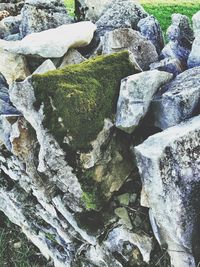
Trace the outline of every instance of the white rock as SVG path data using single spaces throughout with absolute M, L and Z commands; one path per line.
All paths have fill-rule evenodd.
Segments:
M 168 244 L 168 251 L 171 257 L 171 265 L 177 267 L 195 267 L 194 258 L 192 254 L 192 246 L 196 246 L 193 237 L 199 234 L 195 230 L 198 214 L 196 209 L 200 200 L 198 192 L 194 192 L 200 185 L 200 162 L 199 158 L 200 116 L 199 116 L 171 128 L 150 137 L 142 144 L 134 148 L 139 170 L 142 179 L 145 192 L 148 198 L 149 206 L 151 209 L 151 219 L 155 233 L 162 245 Z
M 8 83 L 8 84 L 12 84 L 14 81 L 18 79 L 23 80 L 30 74 L 28 69 L 26 60 L 24 56 L 11 53 L 6 51 L 2 49 L 0 49 L 0 56 L 1 60 L 0 65 L 0 71 L 5 77 Z
M 70 48 L 82 47 L 88 45 L 91 41 L 93 37 L 96 27 L 93 23 L 89 22 L 81 22 L 67 25 L 63 25 L 54 29 L 47 30 L 37 33 L 30 34 L 20 41 L 12 42 L 10 41 L 0 40 L 0 47 L 5 49 L 10 52 L 26 55 L 38 56 L 46 58 L 58 58 L 63 56 L 68 50 Z
M 117 106 L 116 127 L 128 133 L 132 133 L 139 123 L 142 118 L 144 117 L 148 110 L 153 96 L 161 86 L 172 79 L 173 75 L 169 73 L 156 70 L 144 72 L 138 74 L 132 75 L 122 80 L 119 98 Z
M 197 36 L 200 32 L 200 11 L 198 11 L 192 18 L 193 25 L 194 35 Z

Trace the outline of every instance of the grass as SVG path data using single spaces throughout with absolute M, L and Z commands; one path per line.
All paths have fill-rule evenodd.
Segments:
M 25 236 L 21 231 L 19 227 L 11 223 L 1 211 L 0 214 L 0 267 L 44 267 L 48 264 L 39 251 L 32 243 L 27 240 Z
M 167 28 L 170 26 L 171 22 L 171 15 L 174 13 L 179 13 L 183 14 L 187 16 L 191 19 L 194 14 L 198 11 L 200 10 L 200 1 L 198 0 L 139 0 L 139 1 L 147 12 L 157 18 L 161 25 L 163 32 L 166 32 Z M 74 0 L 64 0 L 70 15 L 73 16 L 74 10 Z

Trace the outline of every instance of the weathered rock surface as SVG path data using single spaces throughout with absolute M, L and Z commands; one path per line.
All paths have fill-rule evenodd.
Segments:
M 46 58 L 58 58 L 63 56 L 67 52 L 69 48 L 85 46 L 91 42 L 94 33 L 96 29 L 96 26 L 90 22 L 82 22 L 68 25 L 63 25 L 57 28 L 44 31 L 37 33 L 33 33 L 27 36 L 20 41 L 12 42 L 0 40 L 0 47 L 5 49 L 10 52 L 19 54 L 28 55 L 38 56 Z
M 9 32 L 10 35 L 14 34 L 19 33 L 19 27 L 21 23 L 21 15 L 17 15 L 19 16 L 11 17 L 11 16 L 4 18 L 1 22 L 8 28 Z
M 147 16 L 148 15 L 143 8 L 143 7 L 134 1 L 130 0 L 117 0 L 112 2 L 111 2 L 110 6 L 107 8 L 105 12 L 96 23 L 98 30 L 98 31 L 100 35 L 104 35 L 105 32 L 120 28 L 132 28 L 136 30 L 139 20 Z
M 5 18 L 9 16 L 10 14 L 8 11 L 4 10 L 2 11 L 0 11 L 0 21 Z
M 105 54 L 109 54 L 123 50 L 129 50 L 133 55 L 136 61 L 142 70 L 146 70 L 148 69 L 150 64 L 158 60 L 158 54 L 157 54 L 155 46 L 138 32 L 129 28 L 122 28 L 120 29 L 115 29 L 117 30 L 107 32 L 104 37 L 102 43 L 102 53 Z
M 171 73 L 176 77 L 176 76 L 184 71 L 186 67 L 179 59 L 176 58 L 172 58 L 168 57 L 158 62 L 152 63 L 150 66 L 150 68 L 151 70 L 156 69 L 161 71 L 165 71 Z
M 195 14 L 194 14 L 192 18 L 193 26 L 194 35 L 196 36 L 199 35 L 200 31 L 200 11 L 199 11 Z
M 200 48 L 200 34 L 198 34 L 195 39 L 193 43 L 191 53 L 190 52 L 189 57 L 187 63 L 189 68 L 191 68 L 195 67 L 200 66 L 200 52 L 199 54 Z
M 147 196 L 151 214 L 151 219 L 154 231 L 160 244 L 167 244 L 168 250 L 171 257 L 171 265 L 177 267 L 192 267 L 196 266 L 193 251 L 192 251 L 195 246 L 199 254 L 200 240 L 195 237 L 198 233 L 196 227 L 199 222 L 198 214 L 199 212 L 199 196 L 198 191 L 200 184 L 199 140 L 200 134 L 200 117 L 198 116 L 186 122 L 170 128 L 149 138 L 141 145 L 135 147 L 135 151 L 139 169 L 143 183 L 144 189 Z
M 81 20 L 90 20 L 94 22 L 98 20 L 104 11 L 105 11 L 106 7 L 108 7 L 112 1 L 113 0 L 100 0 L 102 1 L 94 0 L 76 0 L 75 3 L 75 13 L 77 18 Z
M 1 11 L 5 11 L 9 12 L 10 15 L 13 16 L 19 15 L 22 8 L 24 4 L 24 1 L 26 0 L 17 1 L 19 0 L 15 1 L 9 1 L 9 2 L 6 0 L 5 1 L 1 1 L 0 4 L 0 9 Z
M 62 68 L 68 65 L 73 64 L 78 64 L 86 60 L 76 49 L 70 49 L 66 54 L 64 57 L 60 66 L 60 68 Z
M 148 16 L 145 18 L 140 20 L 137 26 L 138 26 L 140 32 L 147 40 L 151 41 L 156 48 L 157 53 L 160 54 L 164 46 L 164 40 L 162 30 L 159 23 L 157 19 L 152 16 Z
M 149 108 L 153 96 L 158 90 L 161 86 L 168 82 L 172 79 L 172 74 L 166 72 L 162 72 L 157 70 L 150 71 L 144 72 L 130 76 L 122 80 L 119 98 L 117 106 L 117 110 L 116 121 L 115 125 L 120 129 L 128 133 L 132 133 L 139 124 L 141 120 L 146 114 Z
M 0 52 L 0 56 L 1 60 L 0 65 L 0 71 L 5 77 L 8 83 L 8 84 L 12 84 L 14 81 L 19 80 L 23 80 L 30 74 L 28 68 L 26 60 L 22 55 L 19 55 L 8 52 L 1 49 Z
M 163 57 L 174 57 L 186 63 L 191 50 L 191 46 L 194 39 L 193 31 L 190 25 L 188 17 L 184 15 L 178 14 L 173 14 L 172 17 L 172 25 L 168 28 L 167 32 L 167 36 L 170 41 L 169 42 L 164 48 L 162 52 Z
M 200 105 L 200 85 L 199 81 L 200 77 L 200 68 L 198 67 L 186 71 L 179 75 L 171 82 L 163 87 L 158 94 L 154 99 L 152 105 L 152 111 L 154 115 L 155 122 L 155 126 L 159 128 L 164 129 L 175 125 L 183 121 L 192 117 L 200 112 L 199 103 Z
M 23 8 L 21 12 L 22 20 L 22 22 L 20 26 L 20 33 L 22 38 L 29 34 L 36 32 L 39 32 L 53 28 L 55 28 L 64 24 L 69 24 L 72 20 L 68 15 L 63 0 L 26 0 Z

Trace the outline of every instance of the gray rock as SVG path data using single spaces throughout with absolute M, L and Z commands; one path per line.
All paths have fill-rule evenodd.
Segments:
M 126 208 L 122 207 L 115 209 L 115 211 L 114 211 L 116 215 L 120 218 L 120 222 L 125 225 L 126 228 L 131 230 L 133 227 L 131 222 L 127 211 Z
M 145 11 L 142 6 L 135 2 L 131 0 L 117 0 L 112 2 L 110 6 L 106 9 L 106 11 L 100 18 L 97 22 L 96 24 L 98 29 L 98 33 L 103 36 L 105 32 L 108 31 L 120 28 L 132 28 L 136 30 L 137 30 L 137 25 L 140 19 L 144 18 L 148 15 Z
M 9 30 L 6 26 L 5 24 L 0 21 L 0 39 L 2 39 L 6 38 L 9 34 Z
M 76 49 L 70 49 L 66 54 L 63 59 L 61 64 L 60 67 L 61 68 L 71 64 L 78 64 L 86 60 Z
M 199 224 L 198 216 L 199 212 L 199 203 L 200 199 L 199 194 L 200 179 L 199 158 L 200 118 L 199 116 L 150 137 L 142 144 L 134 148 L 138 164 L 139 171 L 142 179 L 145 192 L 147 196 L 150 209 L 152 227 L 159 243 L 168 247 L 168 252 L 171 257 L 171 262 L 172 266 L 181 267 L 196 267 L 192 248 L 199 244 L 194 242 L 199 232 L 194 224 Z
M 171 73 L 176 77 L 176 76 L 184 71 L 186 67 L 184 65 L 179 59 L 175 58 L 172 58 L 168 57 L 158 62 L 152 63 L 150 66 L 150 68 L 151 70 L 156 69 L 161 71 L 165 71 Z
M 24 1 L 26 0 L 23 0 L 19 1 L 14 2 L 16 3 L 9 1 L 11 2 L 5 1 L 1 1 L 0 4 L 0 9 L 1 11 L 6 10 L 8 12 L 9 12 L 10 15 L 13 16 L 19 15 L 22 8 L 24 4 Z
M 179 45 L 178 41 L 170 41 L 164 48 L 162 51 L 162 57 L 166 58 L 168 57 L 173 58 L 177 58 L 179 60 L 184 62 L 184 64 L 186 63 L 190 53 L 190 49 L 188 49 Z
M 19 27 L 21 23 L 21 15 L 17 15 L 19 16 L 10 16 L 5 18 L 0 22 L 4 23 L 5 26 L 9 29 L 9 33 L 10 35 L 19 33 Z
M 180 122 L 190 118 L 199 112 L 200 112 L 199 103 L 200 105 L 200 66 L 192 69 L 187 70 L 179 75 L 171 82 L 163 87 L 153 100 L 151 109 L 154 115 L 155 126 L 161 129 L 165 129 L 172 126 L 179 124 Z
M 200 31 L 200 11 L 199 11 L 195 14 L 194 14 L 192 18 L 193 26 L 194 35 L 196 36 L 199 35 Z
M 121 28 L 119 29 L 115 29 L 117 30 L 107 32 L 102 40 L 102 53 L 104 54 L 108 54 L 116 52 L 123 50 L 129 50 L 132 54 L 134 56 L 135 60 L 143 71 L 149 69 L 149 65 L 154 62 L 158 60 L 158 54 L 157 54 L 155 46 L 138 32 L 132 29 L 128 28 Z
M 30 0 L 26 0 L 23 8 L 21 12 L 22 20 L 22 22 L 20 26 L 20 33 L 22 38 L 29 34 L 36 32 L 39 32 L 53 28 L 55 28 L 61 25 L 70 23 L 72 19 L 68 16 L 66 8 L 64 4 L 63 0 L 33 0 L 35 1 Z
M 173 57 L 177 58 L 185 63 L 186 63 L 191 50 L 191 46 L 194 39 L 194 36 L 193 31 L 190 25 L 188 17 L 180 14 L 173 14 L 172 17 L 172 25 L 168 28 L 167 32 L 167 36 L 170 41 L 169 42 L 164 48 L 162 51 L 162 56 L 165 57 Z
M 90 20 L 94 22 L 97 21 L 105 10 L 108 5 L 113 1 L 111 0 L 100 0 L 102 1 L 96 0 L 77 0 L 76 2 L 75 0 L 76 6 L 76 11 L 75 9 L 76 17 L 80 20 Z
M 19 33 L 15 34 L 9 35 L 4 38 L 4 40 L 9 41 L 19 41 L 21 38 Z
M 168 82 L 172 79 L 173 75 L 169 73 L 165 72 L 161 72 L 157 70 L 150 71 L 144 72 L 130 76 L 122 80 L 119 98 L 117 106 L 117 110 L 116 121 L 115 125 L 120 129 L 128 133 L 132 133 L 136 127 L 137 127 L 141 120 L 146 114 L 149 108 L 153 96 L 162 85 Z
M 33 73 L 33 75 L 36 74 L 43 74 L 49 71 L 56 70 L 56 68 L 52 61 L 49 59 L 45 60 Z
M 191 68 L 195 67 L 200 66 L 200 31 L 199 33 L 196 37 L 193 43 L 191 53 L 190 52 L 189 56 L 187 63 L 189 68 Z
M 160 54 L 164 46 L 164 40 L 162 30 L 159 23 L 157 19 L 152 16 L 149 16 L 145 18 L 140 20 L 137 26 L 138 26 L 139 30 L 144 37 L 148 40 L 151 41 L 156 48 L 157 53 Z
M 90 22 L 81 22 L 68 25 L 63 25 L 57 28 L 44 31 L 37 33 L 33 33 L 27 36 L 20 41 L 12 42 L 10 41 L 0 40 L 0 48 L 4 48 L 4 49 L 13 53 L 27 55 L 36 57 L 51 58 L 58 58 L 63 56 L 67 52 L 69 48 L 74 47 L 80 47 L 88 45 L 91 41 L 94 33 L 96 29 L 96 26 Z
M 172 24 L 167 30 L 167 36 L 169 40 L 175 42 L 177 41 L 180 46 L 186 48 L 190 49 L 193 41 L 194 39 L 194 34 L 192 29 L 190 25 L 189 19 L 187 16 L 179 14 L 173 14 L 172 17 Z

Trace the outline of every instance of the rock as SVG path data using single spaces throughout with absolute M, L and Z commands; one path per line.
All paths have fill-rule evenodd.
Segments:
M 193 25 L 193 29 L 195 37 L 199 35 L 200 33 L 200 11 L 197 12 L 197 13 L 193 15 L 192 19 Z
M 11 85 L 14 81 L 19 80 L 23 80 L 30 74 L 28 68 L 27 63 L 25 57 L 2 50 L 0 50 L 0 56 L 1 60 L 0 67 L 0 71 L 5 77 L 9 85 Z
M 13 17 L 11 16 L 7 17 L 2 20 L 2 23 L 4 23 L 4 25 L 8 28 L 9 32 L 10 35 L 19 33 L 19 27 L 21 23 L 21 16 L 20 15 Z
M 0 5 L 0 9 L 1 11 L 5 11 L 9 12 L 10 15 L 13 16 L 19 15 L 22 8 L 24 4 L 24 0 L 19 1 L 15 1 L 15 3 L 13 2 L 9 2 L 5 0 L 5 1 L 2 2 L 1 0 Z
M 138 32 L 128 28 L 123 28 L 121 29 L 117 29 L 113 31 L 107 32 L 104 37 L 102 42 L 103 46 L 102 51 L 103 54 L 108 54 L 122 50 L 128 50 L 132 53 L 134 57 L 136 62 L 137 62 L 141 69 L 146 70 L 148 69 L 150 64 L 158 60 L 158 55 L 156 51 L 155 46 Z
M 132 28 L 136 30 L 137 30 L 137 25 L 140 19 L 144 18 L 148 15 L 143 8 L 143 7 L 134 1 L 130 0 L 117 0 L 112 2 L 111 2 L 110 6 L 107 8 L 105 12 L 96 23 L 98 30 L 98 32 L 101 36 L 105 34 L 105 32 L 120 28 Z
M 193 246 L 198 246 L 199 239 L 194 237 L 198 236 L 198 231 L 196 227 L 199 222 L 198 216 L 199 212 L 199 194 L 198 189 L 200 185 L 199 168 L 199 147 L 200 125 L 200 117 L 198 116 L 176 126 L 170 128 L 162 132 L 149 137 L 144 143 L 134 148 L 139 170 L 145 191 L 147 195 L 151 213 L 151 223 L 154 219 L 154 232 L 157 237 L 158 241 L 161 245 L 165 245 L 171 257 L 171 266 L 192 267 L 196 266 L 192 249 Z
M 116 228 L 114 228 L 108 235 L 108 237 L 104 244 L 113 252 L 117 252 L 116 251 L 124 256 L 122 251 L 125 244 L 126 243 L 128 243 L 132 245 L 137 246 L 141 253 L 143 257 L 143 259 L 147 264 L 150 260 L 150 255 L 152 248 L 152 242 L 151 238 L 145 235 L 140 235 L 133 233 L 125 228 L 124 226 L 120 226 Z
M 177 58 L 185 63 L 186 63 L 191 50 L 191 46 L 194 39 L 194 36 L 192 28 L 190 27 L 190 23 L 188 17 L 184 15 L 178 14 L 173 14 L 172 17 L 172 25 L 168 28 L 167 32 L 167 36 L 170 41 L 169 42 L 164 48 L 162 51 L 162 56 L 165 57 L 173 57 Z
M 195 67 L 197 68 L 190 69 L 177 76 L 173 81 L 165 85 L 155 97 L 152 103 L 152 111 L 154 115 L 155 126 L 161 129 L 165 129 L 172 126 L 176 125 L 185 120 L 190 118 L 200 112 L 199 106 L 200 100 L 200 86 L 199 82 L 200 76 L 200 67 Z
M 22 38 L 29 34 L 36 32 L 39 32 L 53 28 L 55 28 L 64 24 L 67 24 L 71 22 L 71 18 L 68 16 L 66 8 L 64 4 L 63 0 L 26 0 L 23 8 L 21 12 L 22 20 L 22 22 L 20 26 L 20 33 Z
M 62 68 L 68 65 L 73 64 L 78 64 L 86 60 L 76 49 L 70 49 L 66 54 L 63 59 L 62 64 L 61 62 L 60 68 Z
M 120 208 L 122 207 L 115 209 L 114 213 L 115 211 L 115 214 L 122 220 L 120 220 L 126 227 L 127 228 L 131 230 L 133 226 L 132 225 L 127 211 L 124 207 Z
M 0 21 L 5 18 L 9 16 L 10 14 L 8 11 L 4 10 L 2 11 L 0 11 Z
M 96 22 L 100 17 L 105 10 L 112 1 L 113 0 L 100 0 L 102 1 L 94 0 L 76 0 L 75 3 L 75 13 L 76 17 L 80 20 L 90 20 L 94 22 Z
M 178 59 L 176 58 L 172 58 L 168 57 L 158 62 L 152 63 L 150 66 L 150 70 L 152 70 L 156 69 L 160 71 L 165 71 L 171 73 L 176 77 L 176 76 L 184 71 L 185 71 L 186 66 L 185 68 L 184 64 Z
M 125 193 L 125 194 L 118 196 L 117 199 L 118 199 L 120 204 L 123 205 L 128 206 L 130 200 L 130 196 L 129 193 Z
M 173 14 L 172 17 L 172 24 L 167 30 L 167 36 L 169 40 L 175 42 L 177 41 L 180 46 L 186 48 L 190 49 L 193 41 L 194 39 L 194 34 L 192 29 L 190 25 L 189 19 L 187 16 L 179 14 Z
M 9 35 L 4 38 L 4 40 L 9 41 L 19 41 L 21 38 L 19 33 L 15 34 Z
M 0 22 L 0 39 L 2 39 L 6 38 L 9 34 L 9 29 L 5 26 L 4 22 L 3 24 L 1 20 Z
M 4 115 L 7 116 L 19 116 L 20 114 L 20 112 L 14 107 L 13 106 L 10 100 L 9 96 L 8 85 L 6 80 L 4 76 L 0 72 L 0 116 Z
M 162 51 L 161 55 L 163 55 L 160 57 L 166 58 L 170 57 L 171 58 L 176 58 L 185 64 L 186 64 L 188 58 L 190 54 L 190 49 L 188 49 L 179 45 L 177 41 L 173 42 L 174 41 L 169 41 L 169 42 L 164 48 Z
M 47 60 L 46 60 L 33 72 L 33 76 L 35 74 L 43 74 L 49 71 L 57 70 L 56 69 L 56 68 L 52 61 L 49 59 Z
M 121 85 L 120 93 L 117 106 L 116 124 L 115 122 L 116 127 L 128 133 L 132 133 L 136 127 L 137 127 L 141 120 L 146 114 L 148 110 L 154 94 L 157 92 L 161 85 L 163 85 L 168 82 L 172 79 L 172 74 L 165 72 L 161 72 L 156 70 L 144 72 L 130 76 L 122 80 Z
M 200 66 L 200 52 L 199 54 L 200 48 L 200 34 L 198 35 L 197 35 L 193 43 L 191 53 L 190 52 L 189 57 L 187 63 L 188 67 L 191 68 L 195 67 Z
M 37 33 L 33 33 L 27 36 L 20 41 L 12 42 L 0 40 L 0 48 L 4 47 L 8 51 L 14 53 L 25 55 L 34 56 L 38 56 L 46 58 L 58 58 L 63 56 L 67 52 L 69 48 L 76 47 L 80 47 L 85 46 L 90 43 L 93 37 L 94 31 L 96 30 L 96 26 L 90 22 L 82 22 L 68 25 L 63 25 L 57 28 L 44 31 Z M 57 38 L 54 37 L 57 36 Z
M 159 55 L 164 47 L 164 40 L 162 30 L 159 23 L 157 19 L 152 16 L 148 16 L 145 18 L 140 20 L 137 26 L 140 32 L 147 40 L 151 41 L 156 48 L 156 50 L 158 54 Z

